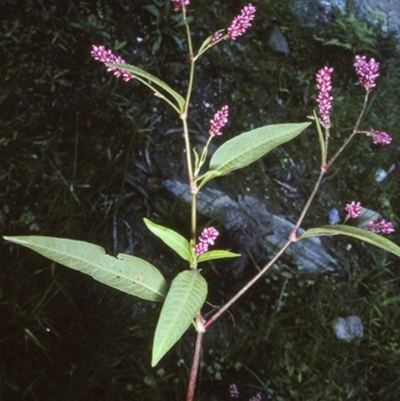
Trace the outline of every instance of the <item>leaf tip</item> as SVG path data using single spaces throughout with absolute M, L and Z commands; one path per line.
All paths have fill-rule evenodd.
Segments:
M 162 358 L 164 354 L 160 355 L 155 353 L 156 352 L 153 352 L 152 357 L 151 363 L 151 367 L 155 367 Z

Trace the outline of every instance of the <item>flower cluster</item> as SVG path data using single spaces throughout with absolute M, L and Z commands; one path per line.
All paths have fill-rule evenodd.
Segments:
M 379 74 L 378 72 L 379 68 L 379 63 L 374 60 L 376 59 L 372 58 L 367 62 L 366 60 L 366 56 L 361 56 L 357 55 L 355 58 L 354 66 L 358 75 L 359 75 L 359 80 L 369 94 L 376 85 L 375 81 Z
M 351 203 L 346 205 L 345 210 L 348 213 L 346 217 L 346 221 L 349 218 L 357 218 L 360 216 L 362 207 L 360 202 L 356 202 L 352 201 Z
M 233 398 L 239 398 L 240 393 L 236 385 L 234 383 L 230 385 L 229 389 L 230 397 Z M 257 393 L 256 395 L 251 397 L 249 400 L 250 401 L 260 401 L 262 400 L 261 393 Z
M 330 117 L 329 117 L 332 106 L 331 102 L 333 98 L 330 94 L 332 88 L 331 83 L 331 75 L 333 71 L 333 68 L 325 67 L 318 72 L 316 77 L 317 85 L 319 92 L 317 99 L 319 110 L 322 121 L 326 126 L 330 126 Z
M 237 37 L 242 35 L 251 24 L 250 21 L 254 20 L 254 15 L 256 10 L 254 6 L 250 3 L 242 9 L 240 15 L 236 16 L 232 22 L 228 29 L 228 37 L 233 40 L 236 40 Z
M 209 244 L 210 245 L 214 245 L 215 241 L 219 234 L 219 233 L 215 228 L 211 227 L 207 228 L 205 228 L 199 238 L 199 242 L 194 248 L 195 254 L 200 255 L 208 251 Z
M 236 385 L 236 383 L 235 385 L 234 383 L 230 385 L 229 388 L 230 397 L 233 398 L 239 398 L 239 391 Z
M 219 40 L 223 35 L 221 32 L 215 32 L 212 38 L 211 43 L 213 43 Z
M 376 219 L 368 223 L 366 229 L 369 231 L 376 233 L 380 233 L 389 234 L 395 231 L 392 223 L 382 219 L 380 220 Z
M 113 54 L 112 51 L 107 49 L 103 46 L 97 46 L 93 45 L 92 48 L 91 54 L 94 59 L 104 63 L 121 64 L 126 64 L 125 60 L 120 57 Z M 133 78 L 134 78 L 133 74 L 121 69 L 115 67 L 109 66 L 106 71 L 112 71 L 116 77 L 122 76 L 123 81 L 128 81 Z
M 189 5 L 189 0 L 171 0 L 174 5 L 174 11 L 178 12 L 179 11 L 182 9 L 182 2 L 183 2 L 185 7 Z
M 390 135 L 389 135 L 385 132 L 379 132 L 381 131 L 371 129 L 367 134 L 367 136 L 372 136 L 374 144 L 378 144 L 387 145 L 391 143 L 392 139 Z
M 229 110 L 227 105 L 225 105 L 215 114 L 212 120 L 210 120 L 211 125 L 210 126 L 209 132 L 208 132 L 210 136 L 219 136 L 223 134 L 220 131 L 222 127 L 226 125 L 228 121 L 228 116 Z
M 375 220 L 368 222 L 366 226 L 366 230 L 376 233 L 380 233 L 389 234 L 395 231 L 391 222 L 387 222 L 386 220 L 382 219 L 381 220 L 375 219 Z M 347 213 L 345 220 L 346 222 L 350 218 L 357 218 L 360 216 L 362 208 L 361 203 L 353 201 L 346 205 L 345 209 Z

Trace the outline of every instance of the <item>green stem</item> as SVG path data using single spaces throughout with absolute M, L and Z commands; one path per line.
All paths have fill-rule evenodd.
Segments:
M 185 102 L 185 106 L 184 111 L 181 117 L 183 121 L 184 133 L 186 152 L 188 171 L 189 185 L 191 196 L 191 237 L 194 242 L 196 241 L 197 222 L 196 217 L 197 210 L 196 206 L 197 204 L 196 200 L 197 192 L 196 184 L 194 180 L 192 157 L 192 153 L 187 122 L 188 113 L 191 95 L 192 94 L 194 78 L 194 72 L 195 62 L 193 54 L 193 49 L 191 37 L 190 28 L 187 22 L 185 7 L 182 0 L 182 13 L 187 35 L 187 40 L 190 59 L 190 67 L 188 87 Z M 191 268 L 195 268 L 195 266 L 191 266 Z
M 145 80 L 137 76 L 134 77 L 136 78 L 133 78 L 137 80 L 146 86 L 154 92 L 154 95 L 164 100 L 179 114 L 180 112 L 179 108 L 176 106 L 175 105 L 172 101 L 162 94 L 150 84 Z

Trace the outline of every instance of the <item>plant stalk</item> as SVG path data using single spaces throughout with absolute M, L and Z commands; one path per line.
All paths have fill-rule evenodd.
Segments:
M 288 240 L 277 253 L 261 270 L 258 274 L 254 277 L 240 290 L 220 309 L 204 324 L 204 328 L 207 329 L 236 301 L 239 298 L 260 278 L 265 274 L 270 267 L 274 264 L 290 245 L 293 241 L 289 238 Z
M 186 401 L 193 401 L 194 394 L 195 390 L 199 366 L 201 353 L 203 337 L 204 337 L 204 332 L 197 332 L 196 344 L 193 359 L 190 378 L 187 395 Z

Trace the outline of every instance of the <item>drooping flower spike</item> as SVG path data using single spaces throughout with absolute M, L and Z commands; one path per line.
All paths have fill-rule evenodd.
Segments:
M 218 136 L 222 135 L 222 134 L 220 130 L 227 124 L 228 120 L 229 109 L 227 105 L 225 105 L 215 114 L 212 120 L 210 120 L 211 126 L 210 124 L 209 135 L 212 136 Z
M 247 29 L 247 28 L 251 26 L 251 22 L 254 18 L 256 8 L 250 3 L 242 9 L 240 14 L 235 17 L 228 29 L 228 37 L 233 40 L 236 40 L 237 37 L 242 35 Z
M 369 231 L 376 233 L 380 233 L 389 234 L 395 231 L 392 223 L 387 221 L 383 219 L 379 220 L 377 219 L 368 223 L 366 229 Z
M 317 74 L 316 78 L 317 84 L 317 88 L 319 92 L 317 99 L 317 103 L 319 108 L 319 112 L 323 123 L 328 127 L 330 126 L 330 112 L 332 108 L 332 102 L 333 98 L 330 93 L 332 89 L 331 80 L 331 75 L 334 69 L 324 66 Z
M 392 139 L 392 137 L 385 132 L 381 132 L 377 130 L 371 129 L 367 134 L 367 136 L 371 136 L 373 139 L 374 144 L 376 144 L 387 145 L 391 143 Z
M 122 64 L 126 64 L 125 60 L 120 57 L 113 54 L 111 50 L 107 49 L 103 46 L 92 45 L 92 49 L 91 54 L 94 59 L 104 63 Z M 122 77 L 123 81 L 128 81 L 134 78 L 133 74 L 121 69 L 111 66 L 107 66 L 107 71 L 111 71 L 117 77 Z
M 378 70 L 379 72 L 379 63 L 374 60 L 376 59 L 372 58 L 367 62 L 365 56 L 356 55 L 355 59 L 354 66 L 359 77 L 359 80 L 369 94 L 376 85 L 375 80 L 379 75 Z

